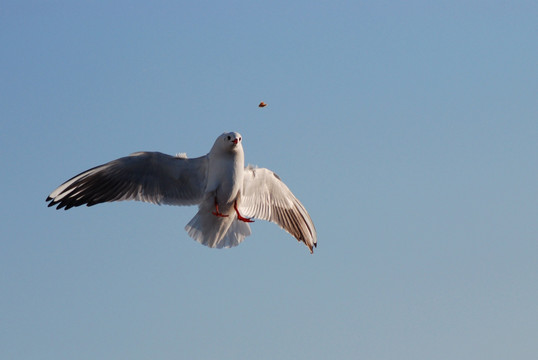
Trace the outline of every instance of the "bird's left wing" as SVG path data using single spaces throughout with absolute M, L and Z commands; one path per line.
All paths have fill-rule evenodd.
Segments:
M 91 206 L 99 203 L 126 200 L 134 200 L 148 202 L 156 204 L 183 205 L 192 205 L 200 203 L 203 197 L 207 179 L 207 171 L 208 163 L 207 156 L 189 159 L 184 156 L 172 156 L 157 152 L 138 152 L 125 157 L 114 160 L 81 173 L 62 184 L 47 197 L 48 206 L 57 206 L 57 209 L 65 208 L 66 210 L 72 207 L 83 205 Z
M 317 236 L 315 227 L 307 211 L 301 203 L 275 173 L 267 169 L 249 166 L 245 168 L 243 186 L 239 206 L 239 210 L 243 215 L 273 222 L 277 224 L 300 241 L 304 242 L 312 253 L 317 244 Z

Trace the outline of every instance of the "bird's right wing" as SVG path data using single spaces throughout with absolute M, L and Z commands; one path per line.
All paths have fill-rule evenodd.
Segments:
M 301 203 L 275 173 L 268 169 L 249 166 L 245 169 L 244 175 L 243 188 L 239 208 L 243 215 L 273 222 L 277 224 L 300 241 L 305 242 L 312 254 L 313 248 L 317 246 L 317 237 L 316 230 L 310 216 L 305 208 Z
M 137 152 L 85 171 L 67 181 L 51 193 L 45 201 L 50 201 L 48 207 L 57 205 L 57 209 L 74 207 L 84 205 L 91 206 L 99 203 L 126 200 L 135 200 L 158 204 L 181 205 L 194 205 L 202 201 L 207 180 L 208 156 L 189 159 L 184 156 L 172 156 L 157 152 Z

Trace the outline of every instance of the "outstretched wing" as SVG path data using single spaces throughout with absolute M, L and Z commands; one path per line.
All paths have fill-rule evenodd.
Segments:
M 206 156 L 192 159 L 188 159 L 184 156 L 171 156 L 157 152 L 137 152 L 130 155 L 93 168 L 81 173 L 62 184 L 47 197 L 46 201 L 50 201 L 49 207 L 57 205 L 57 209 L 74 207 L 84 205 L 90 206 L 105 202 L 128 200 L 135 200 L 158 204 L 181 205 L 193 205 L 201 202 L 206 185 L 208 161 Z
M 245 216 L 252 217 L 273 222 L 277 224 L 300 241 L 304 242 L 312 253 L 317 244 L 317 234 L 313 223 L 307 211 L 301 203 L 275 173 L 267 169 L 249 166 L 245 169 L 243 187 L 239 207 L 241 213 Z

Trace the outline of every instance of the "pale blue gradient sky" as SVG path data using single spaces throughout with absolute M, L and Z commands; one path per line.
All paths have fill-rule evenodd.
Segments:
M 262 1 L 130 2 L 4 1 L 0 4 L 0 156 L 2 164 L 2 187 L 0 261 L 0 358 L 5 359 L 460 359 L 531 359 L 538 353 L 538 123 L 537 22 L 538 6 L 535 1 L 366 2 L 360 1 Z M 47 208 L 44 199 L 59 184 L 83 170 L 138 150 L 153 150 L 197 156 L 207 153 L 217 135 L 227 130 L 243 134 L 247 162 L 275 170 L 307 207 L 317 227 L 319 245 L 314 255 L 275 225 L 259 221 L 252 225 L 253 235 L 233 250 L 211 250 L 191 240 L 183 229 L 197 209 L 124 202 L 60 211 Z M 259 110 L 262 99 L 270 105 Z

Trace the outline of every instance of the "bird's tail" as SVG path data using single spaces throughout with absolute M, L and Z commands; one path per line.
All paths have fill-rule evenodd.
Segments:
M 202 205 L 197 213 L 184 228 L 191 237 L 203 245 L 213 248 L 229 248 L 239 245 L 245 238 L 251 234 L 250 226 L 247 223 L 237 220 L 235 212 L 230 213 L 228 217 L 218 217 L 212 214 L 211 210 Z

